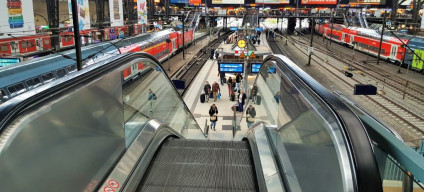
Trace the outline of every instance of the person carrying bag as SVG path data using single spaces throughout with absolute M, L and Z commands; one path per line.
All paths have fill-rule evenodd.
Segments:
M 209 112 L 211 125 L 210 124 L 210 128 L 214 130 L 215 132 L 216 124 L 217 120 L 218 110 L 215 104 L 213 104 L 210 108 Z
M 252 105 L 248 105 L 250 106 L 246 109 L 246 120 L 248 128 L 255 122 L 255 119 L 254 119 L 256 115 L 256 113 L 255 109 Z

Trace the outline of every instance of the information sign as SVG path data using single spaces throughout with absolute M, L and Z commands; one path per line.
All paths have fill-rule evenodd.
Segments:
M 20 62 L 20 59 L 18 58 L 0 58 L 0 67 L 4 67 L 10 65 L 16 64 Z
M 170 0 L 170 3 L 189 3 L 189 0 Z
M 290 0 L 256 0 L 256 4 L 289 4 L 290 2 Z
M 230 27 L 230 30 L 233 31 L 238 31 L 238 27 Z
M 244 71 L 244 64 L 242 63 L 219 63 L 219 72 L 239 73 L 243 73 Z
M 244 4 L 244 0 L 212 0 L 212 4 Z
M 251 63 L 251 73 L 259 73 L 260 68 L 262 64 L 260 63 Z M 268 73 L 276 73 L 276 71 L 275 67 L 271 67 L 268 69 Z
M 261 31 L 262 33 L 263 29 L 264 28 L 259 27 L 254 29 L 256 30 L 254 31 Z
M 386 4 L 386 0 L 349 0 L 349 4 L 354 4 L 369 5 L 382 5 Z

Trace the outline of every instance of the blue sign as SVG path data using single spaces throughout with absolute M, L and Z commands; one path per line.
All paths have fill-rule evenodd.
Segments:
M 16 64 L 20 62 L 20 59 L 18 58 L 0 58 L 0 67 L 4 67 L 10 65 Z
M 260 68 L 262 64 L 260 63 L 251 63 L 251 73 L 259 73 Z M 268 69 L 268 73 L 276 73 L 276 71 L 275 67 L 271 67 Z
M 219 63 L 219 72 L 223 72 L 236 73 L 242 73 L 244 72 L 244 68 L 243 63 Z
M 233 31 L 238 31 L 238 27 L 230 27 L 230 30 Z
M 177 25 L 178 28 L 182 28 L 184 26 L 180 25 Z
M 262 33 L 263 29 L 264 28 L 259 27 L 254 29 L 256 30 L 254 31 L 261 31 Z
M 189 0 L 170 0 L 170 3 L 189 3 Z

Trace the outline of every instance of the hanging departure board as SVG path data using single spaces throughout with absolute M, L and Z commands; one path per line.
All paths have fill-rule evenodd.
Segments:
M 243 73 L 244 71 L 244 67 L 243 63 L 219 63 L 219 72 L 230 73 Z

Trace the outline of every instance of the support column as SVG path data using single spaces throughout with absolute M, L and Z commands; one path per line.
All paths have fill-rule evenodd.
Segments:
M 170 2 L 169 1 L 171 0 L 164 0 L 165 2 L 164 1 L 165 7 L 165 20 L 169 22 L 169 6 Z
M 48 21 L 49 29 L 51 30 L 52 34 L 50 39 L 51 43 L 51 48 L 52 46 L 53 51 L 59 51 L 60 48 L 59 43 L 59 0 L 47 0 L 46 3 L 47 3 L 47 7 Z
M 105 40 L 104 39 L 104 29 L 103 31 L 104 25 L 104 0 L 96 0 L 95 3 L 96 3 L 96 7 L 97 23 L 98 30 L 100 31 L 101 35 L 101 41 Z
M 79 31 L 79 24 L 78 9 L 77 0 L 71 0 L 72 12 L 73 27 L 74 35 L 75 48 L 77 69 L 78 71 L 82 70 L 82 64 L 81 45 L 81 39 Z
M 385 28 L 387 11 L 385 11 L 384 14 L 383 23 L 382 28 L 380 41 L 378 53 L 377 60 L 377 65 L 379 65 L 381 50 L 383 38 L 384 30 Z

